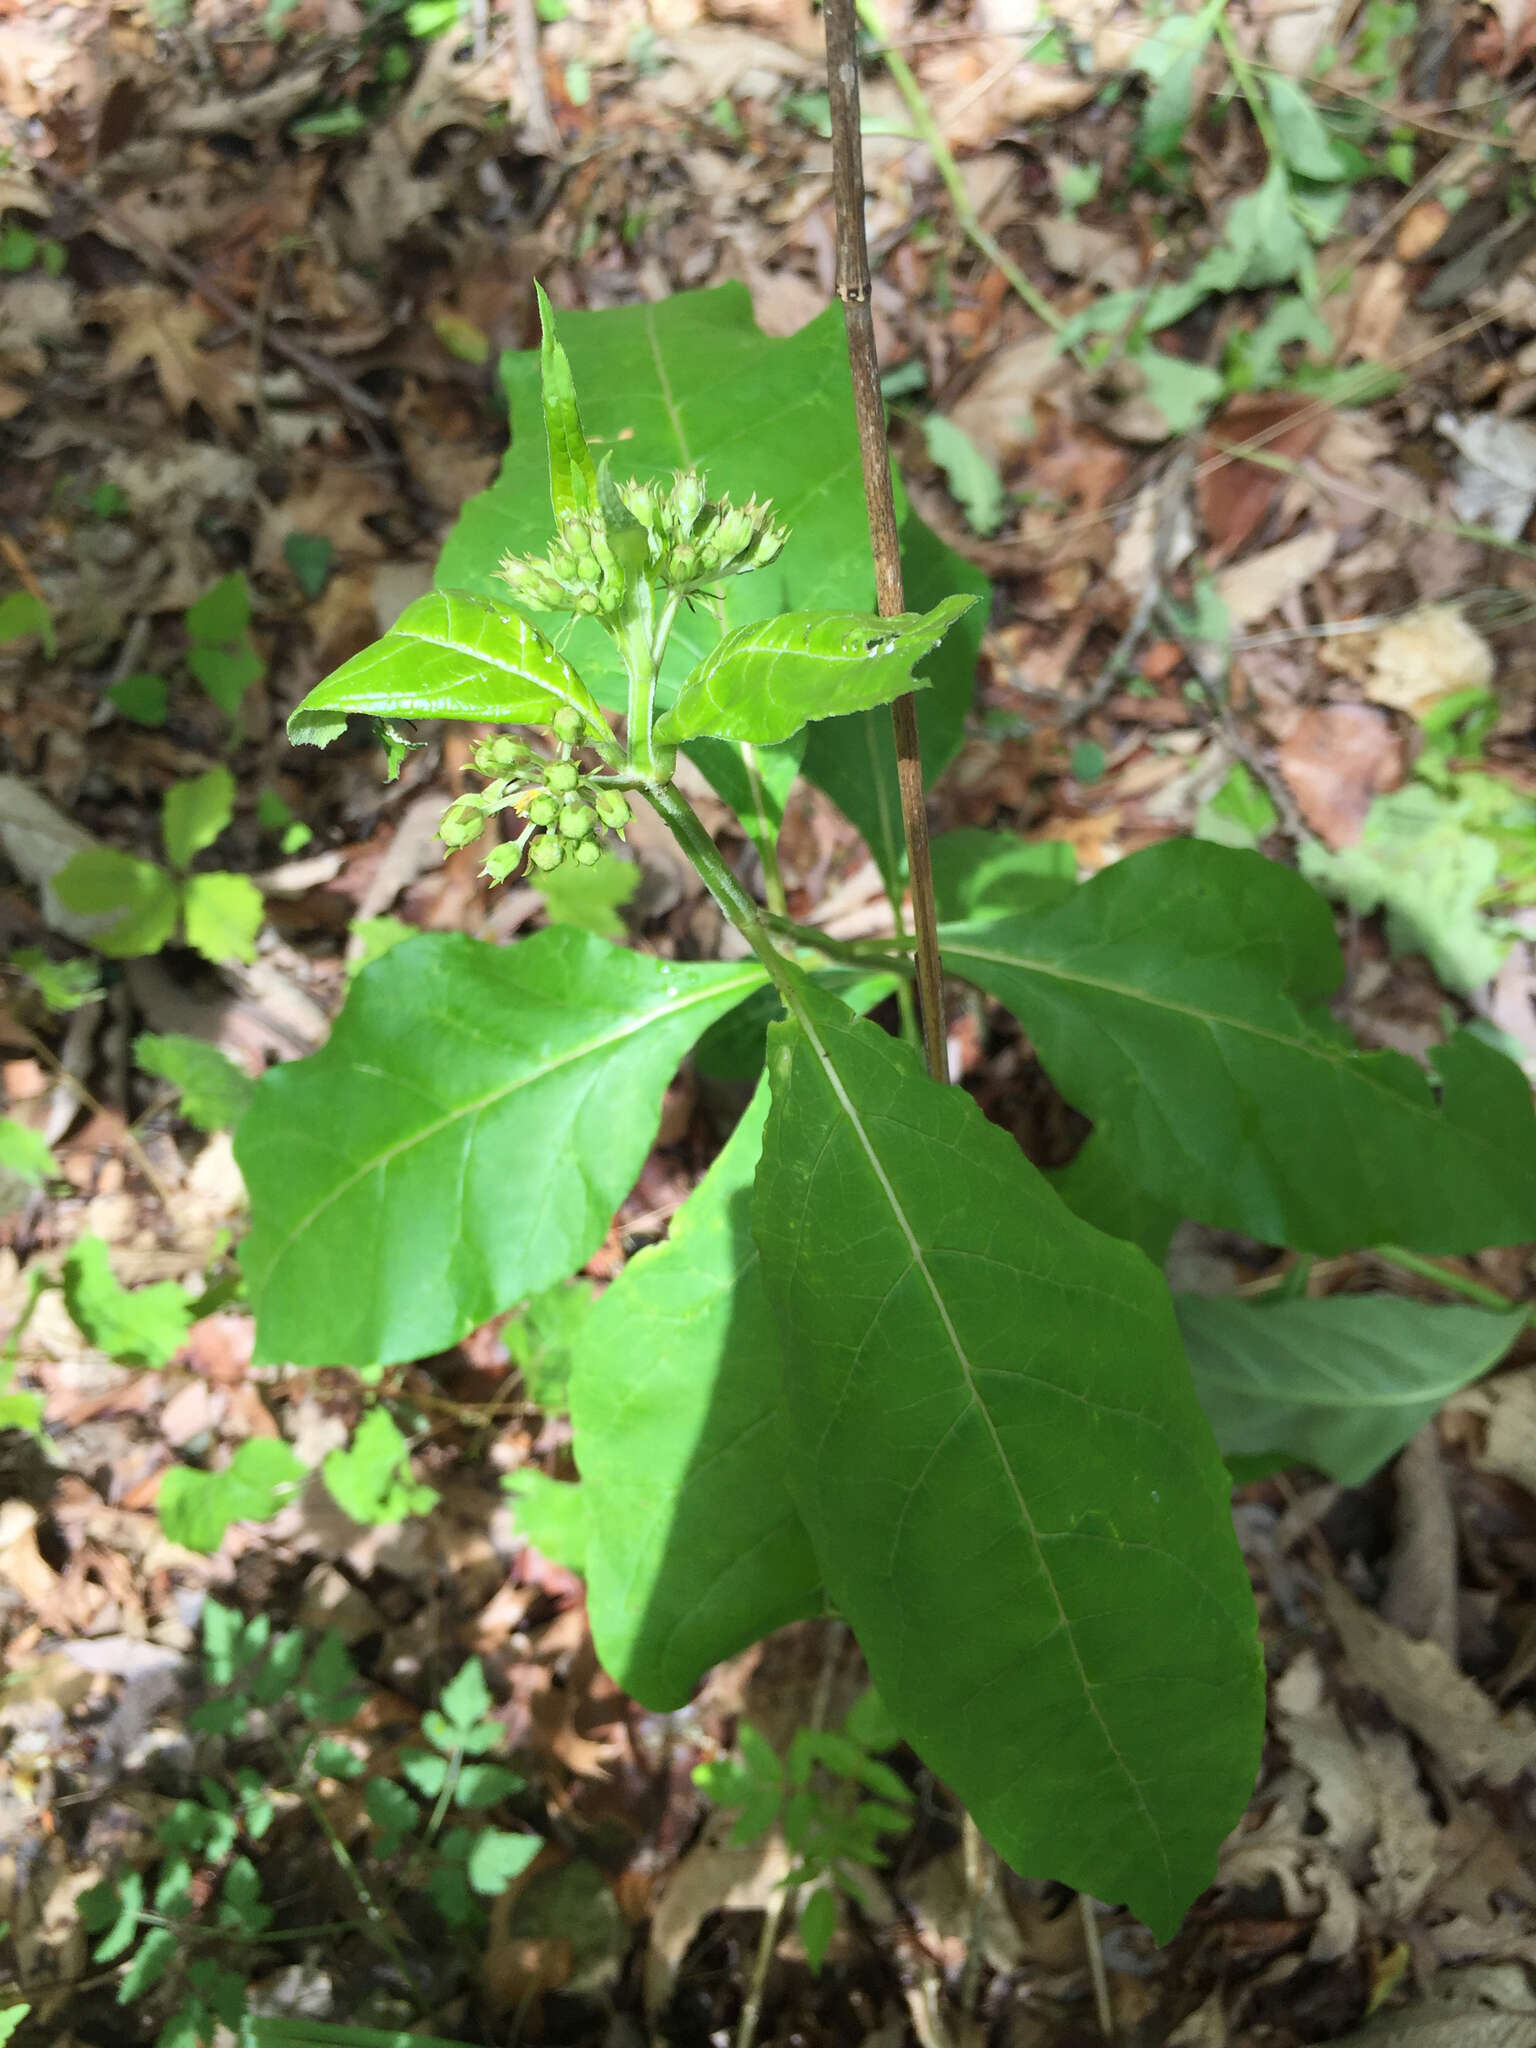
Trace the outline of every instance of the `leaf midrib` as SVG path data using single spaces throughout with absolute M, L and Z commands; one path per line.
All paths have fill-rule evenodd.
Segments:
M 1143 1790 L 1106 1721 L 1085 1666 L 1061 1592 L 1046 1557 L 1042 1539 L 988 1407 L 978 1392 L 973 1366 L 936 1281 L 929 1268 L 916 1233 L 874 1145 L 797 990 L 789 987 L 780 990 L 787 1007 L 792 1011 L 858 1141 L 878 1185 L 907 1244 L 910 1257 L 934 1305 L 964 1381 L 970 1401 L 982 1419 L 999 1465 L 1006 1477 L 1022 1523 L 1035 1553 L 1041 1576 L 1048 1587 L 1091 1714 L 1127 1786 L 1137 1803 L 1171 1884 L 1172 1870 L 1166 1847 Z
M 319 1203 L 291 1228 L 273 1255 L 266 1274 L 269 1281 L 296 1241 L 332 1206 L 368 1177 L 417 1145 L 424 1144 L 465 1117 L 475 1117 L 520 1090 L 646 1030 L 649 1026 L 684 1013 L 693 1006 L 713 1001 L 727 991 L 728 984 L 717 982 L 629 1020 L 622 1026 L 586 1040 L 536 1069 L 455 1108 L 432 1124 L 418 1129 L 397 1143 L 377 1153 L 340 1184 L 329 1190 Z M 742 979 L 743 992 L 749 993 L 764 977 L 756 967 Z M 376 1069 L 393 1086 L 401 1086 L 400 1078 Z M 352 1063 L 355 1071 L 364 1071 L 364 1063 Z

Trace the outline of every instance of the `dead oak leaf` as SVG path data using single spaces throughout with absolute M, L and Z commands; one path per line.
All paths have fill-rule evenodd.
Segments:
M 95 295 L 91 313 L 114 330 L 102 375 L 109 383 L 132 377 L 146 361 L 152 365 L 164 400 L 172 412 L 183 419 L 194 400 L 227 432 L 239 429 L 239 373 L 247 368 L 243 347 L 223 350 L 217 358 L 204 353 L 197 345 L 210 324 L 210 316 L 197 301 L 152 284 L 112 287 Z
M 329 467 L 312 487 L 297 489 L 265 513 L 255 552 L 255 565 L 259 573 L 280 574 L 284 567 L 284 542 L 293 533 L 326 538 L 331 543 L 333 560 L 340 563 L 380 559 L 386 552 L 384 542 L 367 521 L 390 510 L 397 498 L 383 477 L 365 471 Z
M 1403 745 L 1386 714 L 1367 705 L 1343 704 L 1308 708 L 1277 751 L 1278 766 L 1309 828 L 1333 850 L 1356 843 L 1375 796 L 1399 787 L 1403 774 Z

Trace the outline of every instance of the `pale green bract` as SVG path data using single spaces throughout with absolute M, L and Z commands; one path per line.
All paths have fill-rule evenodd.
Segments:
M 946 967 L 984 989 L 1019 1017 L 1057 1088 L 1096 1125 L 1095 1139 L 1135 1185 L 1182 1216 L 1326 1256 L 1371 1243 L 1399 1243 L 1425 1253 L 1459 1253 L 1536 1238 L 1536 1117 L 1521 1069 L 1465 1031 L 1431 1052 L 1440 1094 L 1403 1054 L 1360 1050 L 1327 1011 L 1343 968 L 1328 906 L 1301 878 L 1255 853 L 1177 839 L 1143 850 L 1103 871 L 1048 914 L 945 928 Z
M 472 1328 L 578 1269 L 598 1247 L 655 1134 L 664 1089 L 697 1035 L 763 981 L 757 964 L 682 965 L 637 955 L 564 925 L 503 949 L 456 934 L 428 934 L 405 941 L 359 974 L 326 1045 L 311 1057 L 269 1070 L 241 1124 L 235 1150 L 250 1195 L 253 1225 L 242 1249 L 262 1362 L 377 1364 L 427 1357 L 458 1341 Z
M 596 728 L 605 722 L 578 674 L 533 625 L 483 596 L 431 591 L 407 607 L 390 631 L 312 690 L 288 720 L 288 735 L 295 744 L 327 745 L 341 734 L 348 714 L 366 714 L 394 719 L 441 719 L 546 724 L 562 705 L 573 706 Z
M 580 1336 L 571 1385 L 571 1409 L 587 1516 L 584 1566 L 595 1645 L 606 1669 L 627 1692 L 655 1711 L 681 1707 L 705 1670 L 787 1622 L 821 1611 L 820 1576 L 807 1534 L 785 1483 L 778 1411 L 779 1346 L 748 1221 L 749 1194 L 769 1102 L 762 1084 L 731 1139 L 676 1217 L 666 1243 L 635 1256 L 598 1302 Z
M 887 618 L 865 613 L 796 613 L 748 623 L 725 637 L 690 674 L 673 706 L 657 724 L 658 737 L 674 743 L 706 735 L 759 744 L 784 742 L 809 721 L 866 710 L 918 687 L 912 668 L 937 646 L 951 625 L 976 603 L 972 596 L 948 597 L 927 614 L 906 613 Z
M 550 474 L 550 494 L 553 513 L 601 514 L 596 470 L 583 430 L 571 369 L 565 350 L 558 341 L 551 306 L 541 285 L 534 283 L 541 325 L 540 369 L 541 392 Z
M 1213 1872 L 1217 1848 L 1251 1793 L 1264 1718 L 1253 1599 L 1231 1526 L 1226 1473 L 1194 1396 L 1165 1285 L 1142 1254 L 1081 1224 L 965 1092 L 931 1083 L 906 1049 L 811 987 L 796 984 L 789 1020 L 769 1033 L 773 1099 L 752 1211 L 766 1288 L 780 1323 L 788 1475 L 833 1601 L 854 1628 L 891 1719 L 954 1790 L 1010 1865 L 1128 1904 L 1165 1940 Z

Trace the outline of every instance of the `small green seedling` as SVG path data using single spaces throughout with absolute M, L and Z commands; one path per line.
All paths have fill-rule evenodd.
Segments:
M 60 902 L 75 913 L 105 920 L 90 942 L 100 951 L 116 958 L 157 953 L 177 936 L 211 962 L 252 961 L 264 911 L 262 894 L 249 876 L 221 871 L 191 871 L 192 861 L 224 831 L 234 814 L 235 784 L 228 770 L 216 767 L 201 776 L 173 786 L 167 794 L 162 817 L 163 839 L 169 870 L 109 847 L 94 848 L 75 855 L 52 880 Z

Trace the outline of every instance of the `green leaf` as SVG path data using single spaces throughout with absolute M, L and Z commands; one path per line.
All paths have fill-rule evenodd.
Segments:
M 238 642 L 249 630 L 253 618 L 249 585 L 243 571 L 236 570 L 227 575 L 196 600 L 185 614 L 185 626 L 190 639 L 199 643 L 218 645 Z
M 465 1762 L 461 1768 L 454 1794 L 454 1804 L 464 1810 L 483 1811 L 526 1789 L 527 1780 L 501 1764 L 482 1762 Z
M 1168 14 L 1133 51 L 1128 62 L 1152 81 L 1154 89 L 1144 104 L 1138 140 L 1142 153 L 1157 161 L 1180 154 L 1191 117 L 1194 85 L 1199 64 L 1225 0 L 1209 0 L 1209 4 L 1192 14 L 1179 11 Z
M 588 1496 L 584 1485 L 556 1480 L 534 1466 L 524 1466 L 504 1476 L 503 1485 L 512 1501 L 514 1526 L 518 1536 L 548 1558 L 580 1576 L 586 1576 L 589 1535 Z
M 1082 1225 L 965 1092 L 929 1082 L 908 1050 L 810 987 L 794 987 L 789 1020 L 769 1034 L 773 1099 L 752 1211 L 766 1286 L 780 1322 L 788 1479 L 818 1552 L 830 1598 L 853 1626 L 892 1718 L 1014 1868 L 1127 1903 L 1165 1941 L 1212 1874 L 1217 1848 L 1251 1792 L 1264 1716 L 1253 1601 L 1229 1517 L 1227 1477 L 1195 1399 L 1164 1284 L 1139 1253 Z
M 179 893 L 173 879 L 160 867 L 103 846 L 77 853 L 51 878 L 59 902 L 69 911 L 108 920 L 88 941 L 97 950 L 114 958 L 157 953 L 174 935 L 179 911 Z
M 0 1170 L 15 1176 L 31 1187 L 41 1187 L 56 1171 L 50 1147 L 41 1133 L 8 1117 L 0 1116 Z
M 907 869 L 891 717 L 884 708 L 812 725 L 806 745 L 801 772 L 829 795 L 864 837 L 889 889 L 899 889 Z M 916 699 L 925 784 L 931 784 L 959 751 L 974 692 L 976 662 L 987 621 L 985 604 L 978 604 L 922 663 L 924 687 Z M 950 550 L 913 514 L 905 514 L 901 528 L 902 565 L 907 603 L 920 610 L 939 604 L 950 592 L 965 591 L 986 599 L 991 588 L 984 574 Z
M 364 1413 L 347 1448 L 328 1452 L 321 1467 L 325 1485 L 340 1509 L 355 1521 L 364 1524 L 392 1524 L 430 1511 L 440 1497 L 434 1488 L 415 1481 L 410 1468 L 408 1444 L 386 1409 L 377 1406 Z
M 0 600 L 0 643 L 31 637 L 39 638 L 46 656 L 51 662 L 57 655 L 57 639 L 51 611 L 42 599 L 27 591 L 16 591 Z
M 347 968 L 348 980 L 353 979 L 375 960 L 380 959 L 397 945 L 419 935 L 419 928 L 387 915 L 356 922 L 351 928 L 351 937 L 359 943 L 361 950 L 356 958 L 348 961 Z
M 936 904 L 941 922 L 955 922 L 1016 911 L 1041 912 L 1069 898 L 1076 886 L 1076 858 L 1070 843 L 1058 840 L 1028 841 L 1004 831 L 963 828 L 934 836 L 930 848 Z
M 124 1954 L 133 1941 L 143 1903 L 143 1879 L 137 1871 L 130 1870 L 115 1884 L 105 1882 L 91 1888 L 80 1896 L 79 1905 L 81 1917 L 90 1933 L 101 1933 L 102 1937 L 92 1951 L 92 1961 L 111 1963 Z
M 176 1281 L 161 1281 L 130 1291 L 120 1286 L 112 1270 L 107 1247 L 100 1237 L 86 1232 L 71 1246 L 63 1266 L 63 1290 L 68 1313 L 90 1343 L 119 1363 L 156 1368 L 166 1365 L 183 1343 L 190 1325 L 190 1297 Z
M 1142 373 L 1145 396 L 1161 415 L 1170 434 L 1179 435 L 1192 431 L 1222 396 L 1225 387 L 1221 374 L 1206 364 L 1187 361 L 1148 343 L 1129 351 L 1127 359 Z
M 260 1876 L 248 1856 L 236 1857 L 227 1871 L 221 1891 L 218 1919 L 221 1924 L 236 1931 L 246 1940 L 257 1941 L 271 1924 L 274 1912 L 262 1902 Z
M 268 1522 L 302 1485 L 307 1472 L 289 1445 L 279 1438 L 252 1437 L 240 1444 L 226 1468 L 208 1473 L 186 1465 L 172 1466 L 162 1480 L 157 1503 L 162 1529 L 171 1541 L 206 1555 L 217 1550 L 230 1524 L 236 1521 Z
M 1235 762 L 1219 789 L 1197 811 L 1194 828 L 1195 836 L 1229 847 L 1252 850 L 1279 825 L 1278 812 L 1264 787 L 1241 761 Z
M 1502 1315 L 1462 1306 L 1436 1306 L 1389 1296 L 1343 1296 L 1264 1303 L 1183 1295 L 1175 1303 L 1198 1394 L 1224 1455 L 1234 1459 L 1275 1458 L 1312 1465 L 1343 1485 L 1360 1485 L 1399 1452 L 1450 1396 L 1495 1366 L 1526 1323 L 1523 1309 Z
M 168 862 L 177 872 L 188 869 L 196 855 L 214 842 L 232 820 L 236 793 L 234 779 L 228 770 L 219 766 L 196 778 L 177 783 L 167 792 L 162 817 L 162 829 Z
M 86 1002 L 98 999 L 101 993 L 100 971 L 92 961 L 76 958 L 56 962 L 38 948 L 19 948 L 11 956 L 11 964 L 29 980 L 48 1009 L 62 1013 L 72 1012 Z
M 1499 852 L 1493 841 L 1473 828 L 1465 804 L 1416 782 L 1373 801 L 1357 842 L 1334 851 L 1305 838 L 1297 853 L 1301 871 L 1307 879 L 1363 916 L 1385 907 L 1389 942 L 1395 952 L 1422 952 L 1446 986 L 1467 995 L 1484 986 L 1499 970 L 1513 943 L 1513 934 L 1499 929 L 1482 907 L 1499 882 Z
M 8 2042 L 13 2038 L 22 2023 L 33 2009 L 30 2003 L 24 2002 L 0 2007 L 0 2044 Z
M 1323 1255 L 1388 1241 L 1431 1253 L 1463 1252 L 1536 1238 L 1536 1124 L 1529 1088 L 1518 1068 L 1463 1031 L 1432 1052 L 1440 1099 L 1419 1067 L 1398 1052 L 1361 1052 L 1327 1011 L 1343 970 L 1328 906 L 1298 876 L 1252 853 L 1176 839 L 1141 851 L 1103 871 L 1047 916 L 947 929 L 943 942 L 948 970 L 981 986 L 1018 1015 L 1057 1087 L 1092 1120 L 1131 1181 L 1182 1216 Z
M 765 1062 L 767 1029 L 783 1010 L 777 994 L 771 987 L 760 988 L 703 1035 L 694 1053 L 695 1070 L 715 1080 L 756 1083 Z M 808 970 L 813 983 L 839 996 L 854 1014 L 867 1014 L 896 990 L 896 976 L 886 971 L 872 973 L 850 967 L 823 965 Z
M 1142 1249 L 1155 1266 L 1162 1267 L 1182 1215 L 1150 1195 L 1131 1178 L 1103 1132 L 1094 1131 L 1067 1165 L 1048 1174 L 1050 1183 L 1075 1214 L 1107 1234 L 1127 1240 Z
M 152 673 L 134 673 L 108 686 L 104 694 L 130 721 L 148 728 L 157 728 L 165 725 L 168 709 L 168 686 L 164 678 Z
M 425 1799 L 431 1800 L 437 1797 L 446 1782 L 449 1768 L 449 1758 L 424 1750 L 412 1748 L 400 1751 L 400 1768 L 408 1783 Z
M 597 471 L 582 426 L 570 362 L 557 337 L 553 312 L 543 287 L 534 282 L 541 325 L 540 372 L 552 509 L 557 516 L 566 512 L 600 514 Z
M 548 875 L 533 869 L 528 878 L 544 899 L 549 923 L 569 925 L 592 933 L 601 938 L 617 940 L 625 936 L 626 926 L 616 912 L 634 896 L 642 875 L 638 864 L 610 857 L 587 869 L 569 862 Z
M 804 730 L 782 745 L 762 748 L 702 736 L 687 743 L 683 751 L 730 809 L 766 861 L 777 844 L 786 802 L 797 776 L 805 747 Z
M 283 542 L 284 558 L 305 596 L 313 602 L 323 595 L 329 576 L 335 547 L 328 536 L 293 530 L 286 535 Z
M 415 1803 L 404 1789 L 389 1779 L 373 1778 L 365 1786 L 364 1801 L 368 1816 L 381 1831 L 381 1838 L 377 1846 L 378 1854 L 388 1855 L 415 1829 L 418 1817 Z
M 232 649 L 195 645 L 188 650 L 187 667 L 212 701 L 231 719 L 235 717 L 247 691 L 265 672 L 264 664 L 253 648 L 248 645 Z
M 748 1219 L 748 1193 L 759 1154 L 768 1099 L 764 1084 L 711 1169 L 676 1216 L 669 1240 L 634 1257 L 597 1303 L 578 1349 L 571 1390 L 575 1453 L 588 1503 L 588 1607 L 598 1656 L 620 1687 L 655 1711 L 684 1705 L 703 1671 L 787 1622 L 821 1611 L 819 1568 L 785 1482 L 778 1416 L 779 1350 Z
M 727 636 L 688 677 L 672 709 L 657 722 L 658 736 L 671 742 L 706 734 L 757 744 L 784 742 L 811 720 L 866 710 L 923 685 L 912 671 L 977 600 L 970 595 L 948 597 L 927 614 L 906 613 L 888 619 L 857 613 L 794 613 L 749 623 Z
M 476 1836 L 468 1857 L 467 1874 L 470 1885 L 477 1894 L 487 1897 L 497 1897 L 535 1861 L 544 1845 L 542 1836 L 512 1833 L 487 1828 Z
M 1281 72 L 1272 70 L 1265 73 L 1264 86 L 1283 158 L 1294 172 L 1303 177 L 1327 184 L 1346 177 L 1348 166 L 1336 147 L 1320 114 L 1301 84 Z
M 192 874 L 185 882 L 182 901 L 182 915 L 187 944 L 217 965 L 231 960 L 250 961 L 255 958 L 257 937 L 264 917 L 264 900 L 258 887 L 247 875 L 224 872 Z
M 876 1688 L 868 1687 L 857 1699 L 844 1717 L 844 1733 L 869 1753 L 882 1753 L 894 1749 L 900 1742 L 900 1735 Z
M 998 471 L 965 431 L 943 414 L 933 413 L 923 418 L 922 427 L 928 455 L 943 472 L 952 495 L 961 508 L 972 531 L 985 538 L 997 533 L 1006 518 L 1006 497 Z
M 144 1996 L 165 1976 L 180 1947 L 179 1937 L 173 1929 L 157 1926 L 149 1929 L 119 1983 L 116 1998 L 117 2005 L 127 2005 Z
M 248 1106 L 256 1087 L 251 1077 L 216 1046 L 204 1040 L 179 1034 L 142 1034 L 134 1040 L 133 1057 L 140 1070 L 166 1080 L 181 1093 L 183 1115 L 204 1132 L 233 1128 Z
M 566 927 L 545 931 L 504 950 L 454 934 L 420 935 L 359 974 L 327 1043 L 315 1056 L 270 1070 L 240 1126 L 235 1149 L 251 1200 L 252 1228 L 241 1249 L 264 1361 L 379 1363 L 428 1357 L 518 1301 L 578 1269 L 599 1245 L 655 1134 L 663 1091 L 696 1035 L 762 981 L 757 964 L 683 965 L 626 952 Z
M 533 1405 L 550 1413 L 564 1413 L 568 1408 L 568 1391 L 574 1351 L 580 1340 L 595 1301 L 593 1283 L 576 1278 L 546 1290 L 526 1302 L 518 1315 L 503 1326 L 502 1339 L 509 1357 L 519 1370 L 525 1395 Z
M 799 1915 L 799 1932 L 813 1977 L 818 1976 L 836 1930 L 838 1912 L 836 1895 L 830 1886 L 822 1885 L 806 1893 Z
M 658 303 L 561 314 L 560 332 L 582 399 L 582 418 L 592 447 L 611 452 L 614 476 L 666 481 L 679 468 L 698 467 L 715 498 L 768 498 L 791 531 L 790 542 L 769 571 L 726 579 L 720 612 L 726 629 L 787 610 L 868 609 L 873 586 L 842 316 L 835 306 L 788 339 L 769 339 L 758 332 L 746 288 L 733 282 L 711 290 L 676 294 Z M 511 444 L 497 483 L 465 507 L 438 564 L 438 587 L 504 595 L 496 569 L 506 553 L 542 554 L 551 536 L 551 479 L 542 419 L 539 351 L 504 355 L 500 368 L 513 419 Z M 626 680 L 615 644 L 595 622 L 583 619 L 560 644 L 600 698 L 621 708 Z M 679 682 L 718 638 L 713 606 L 680 615 L 664 670 L 669 681 Z M 931 603 L 959 586 L 951 581 L 929 598 L 908 601 Z
M 479 1659 L 471 1656 L 460 1668 L 453 1678 L 443 1688 L 439 1698 L 440 1710 L 450 1725 L 459 1731 L 476 1728 L 488 1715 L 493 1702 Z
M 409 604 L 387 633 L 310 691 L 287 723 L 292 743 L 325 746 L 341 734 L 347 715 L 359 713 L 395 719 L 438 719 L 547 724 L 560 705 L 572 705 L 597 726 L 604 721 L 579 675 L 543 634 L 519 615 L 481 595 L 434 591 Z

